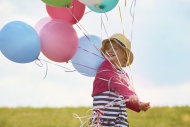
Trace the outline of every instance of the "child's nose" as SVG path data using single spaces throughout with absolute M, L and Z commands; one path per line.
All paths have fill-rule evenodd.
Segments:
M 110 48 L 106 51 L 110 53 L 111 52 L 113 52 L 113 50 L 114 49 Z

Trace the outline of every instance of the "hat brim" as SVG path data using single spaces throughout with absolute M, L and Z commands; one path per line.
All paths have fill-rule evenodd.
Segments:
M 130 49 L 127 48 L 121 45 L 120 42 L 119 42 L 114 38 L 109 38 L 111 39 L 106 39 L 102 41 L 102 48 L 104 49 L 106 43 L 110 41 L 113 41 L 120 45 L 124 50 L 126 52 L 127 58 L 127 66 L 131 65 L 133 61 L 134 57 L 133 54 Z

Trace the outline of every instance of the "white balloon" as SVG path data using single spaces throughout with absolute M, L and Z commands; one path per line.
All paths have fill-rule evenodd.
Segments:
M 103 0 L 79 0 L 79 2 L 83 3 L 83 4 L 91 6 L 95 6 L 101 3 Z

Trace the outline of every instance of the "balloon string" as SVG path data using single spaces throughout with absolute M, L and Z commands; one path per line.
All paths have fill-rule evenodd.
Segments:
M 133 28 L 134 22 L 135 14 L 136 0 L 133 0 L 131 4 L 130 10 L 130 14 L 132 18 L 132 23 L 131 36 L 131 44 L 133 40 Z M 130 77 L 131 81 L 130 79 L 131 83 L 131 86 L 134 91 L 135 91 L 134 86 L 134 81 L 133 80 L 131 67 L 129 64 L 130 73 Z M 121 15 L 122 17 L 121 13 L 120 6 L 119 7 L 120 17 L 121 17 L 121 21 L 122 23 L 122 18 Z M 128 58 L 130 58 L 130 54 L 128 54 Z M 134 8 L 134 10 L 132 13 L 132 8 Z M 126 0 L 125 1 L 125 6 L 126 4 Z
M 70 12 L 73 17 L 77 22 L 76 24 L 80 31 L 81 30 L 82 32 L 87 38 L 91 43 L 93 45 L 93 47 L 95 47 L 96 50 L 100 52 L 100 49 L 97 48 L 93 43 L 91 40 L 94 40 L 92 38 L 89 38 L 87 35 L 89 35 L 88 32 L 84 29 L 84 27 L 81 25 L 78 19 L 75 16 L 70 10 L 69 8 L 67 8 L 69 12 Z M 107 18 L 108 21 L 108 18 L 105 12 L 105 14 Z M 77 23 L 79 23 L 77 24 Z M 84 30 L 84 32 L 83 31 Z M 79 25 L 78 25 L 79 24 Z M 80 25 L 80 26 L 79 25 Z M 81 27 L 80 26 L 81 26 Z M 83 29 L 83 30 L 82 29 Z M 87 34 L 86 34 L 87 33 Z
M 82 30 L 78 24 L 76 24 L 79 29 L 81 30 L 84 35 L 85 37 L 86 35 L 86 37 L 90 42 L 90 39 Z
M 108 22 L 108 17 L 106 13 L 104 13 L 106 17 L 106 18 Z
M 74 113 L 73 116 L 75 118 L 79 119 L 80 123 L 81 123 L 80 127 L 82 127 L 86 124 L 88 125 L 84 127 L 89 127 L 88 124 L 89 126 L 90 119 L 92 115 L 88 115 L 88 112 L 93 110 L 91 109 L 89 109 L 86 113 L 86 115 L 82 117 L 81 117 Z M 88 119 L 84 122 L 81 120 L 83 119 L 86 118 Z
M 108 82 L 108 89 L 110 92 L 111 88 L 111 83 L 113 83 L 119 85 L 120 85 L 127 88 L 127 89 L 131 89 L 131 87 L 134 92 L 136 91 L 133 89 L 131 82 L 130 84 L 130 80 L 128 76 L 127 74 L 126 76 L 126 73 L 121 71 L 117 72 L 110 70 L 101 70 L 103 71 L 98 71 L 97 74 L 100 73 L 106 72 L 110 72 L 110 71 L 116 74 L 118 76 L 113 76 L 108 79 L 100 78 L 102 77 L 97 77 L 98 79 Z M 130 96 L 129 94 L 123 94 L 121 95 L 125 98 L 126 96 L 126 98 Z M 120 93 L 120 89 L 119 90 L 118 88 L 117 93 Z M 113 79 L 115 80 L 112 80 Z
M 76 24 L 77 26 L 83 33 L 87 38 L 90 42 L 90 38 L 85 34 L 77 23 L 79 23 L 79 21 L 75 16 L 70 10 L 70 8 L 67 8 L 69 12 L 70 12 L 73 17 L 77 22 Z M 72 5 L 72 7 L 73 7 L 73 6 Z
M 125 35 L 123 23 L 123 17 L 122 19 L 121 9 L 119 5 L 118 4 L 119 10 L 119 12 L 121 21 L 123 33 Z M 130 58 L 130 54 L 127 54 L 128 59 L 127 57 L 128 60 Z M 127 66 L 129 62 L 130 61 L 127 61 Z M 130 50 L 131 50 L 131 49 L 130 48 Z
M 119 12 L 121 21 L 123 33 L 123 35 L 125 35 L 123 23 L 122 17 L 121 10 L 120 6 L 118 4 L 119 10 Z
M 132 22 L 132 26 L 133 28 L 134 18 L 134 13 L 132 13 L 132 9 L 133 3 L 135 8 L 136 4 L 136 0 L 133 0 L 131 7 L 131 8 L 130 12 L 133 19 Z M 131 75 L 131 79 L 132 83 L 131 81 L 131 86 L 133 89 L 134 91 L 134 84 L 132 76 L 132 73 Z M 108 34 L 103 21 L 102 22 L 102 26 L 103 26 L 105 31 L 108 37 Z M 132 37 L 133 29 L 131 31 L 131 40 L 132 42 Z M 121 21 L 122 21 L 121 11 L 120 9 L 120 13 Z M 129 64 L 129 66 L 131 72 L 131 68 Z M 128 54 L 128 59 L 130 57 Z M 102 52 L 104 55 L 104 56 L 106 55 Z M 109 62 L 112 64 L 110 61 Z M 110 40 L 109 39 L 109 41 L 110 41 Z M 121 68 L 121 65 L 120 66 Z M 116 69 L 116 68 L 115 67 L 115 69 Z
M 133 40 L 133 30 L 135 15 L 136 1 L 137 0 L 133 0 L 130 7 L 130 14 L 132 18 L 132 22 L 131 35 L 131 44 Z M 132 74 L 131 66 L 129 64 L 130 74 L 130 79 L 132 88 L 135 92 L 134 83 L 134 82 Z M 134 8 L 134 10 L 132 13 L 132 8 Z
M 103 22 L 102 24 L 103 20 L 102 15 L 101 13 L 101 37 L 102 39 L 102 34 L 103 32 L 102 33 L 103 29 Z M 106 13 L 104 13 L 106 17 L 106 18 L 108 22 L 108 17 Z
M 103 51 L 101 49 L 100 51 L 103 55 L 109 62 L 112 66 L 114 70 L 118 70 L 117 69 L 113 63 L 108 59 L 109 56 L 110 58 L 110 55 L 106 52 L 108 56 L 108 57 L 107 57 Z M 105 28 L 104 29 L 107 36 L 108 39 L 109 37 L 109 35 L 108 34 L 104 23 L 102 17 L 101 18 L 101 29 Z M 106 14 L 106 16 L 107 16 L 107 15 Z M 107 19 L 108 21 L 108 18 Z M 110 41 L 110 40 L 109 39 L 109 41 Z
M 76 24 L 80 31 L 81 30 L 82 32 L 87 38 L 95 48 L 95 49 L 100 52 L 100 50 L 92 43 L 91 39 L 94 40 L 92 38 L 90 39 L 87 35 L 89 35 L 88 33 L 81 24 L 78 19 L 75 16 L 70 10 L 69 8 L 67 8 L 73 17 L 77 22 Z M 107 19 L 108 22 L 108 17 L 106 13 L 104 13 Z M 85 31 L 83 32 L 82 29 Z M 82 27 L 80 28 L 80 26 Z M 79 23 L 77 24 L 77 23 Z M 78 25 L 78 24 L 80 24 Z M 81 28 L 83 28 L 81 29 Z M 79 26 L 80 25 L 80 26 Z
M 102 30 L 103 32 L 102 21 L 103 23 L 102 19 L 103 21 L 102 17 L 102 13 L 101 15 L 101 40 L 103 37 L 103 33 Z
M 89 13 L 93 11 L 87 11 L 89 12 L 85 12 L 84 16 L 85 15 Z
M 118 5 L 120 17 L 122 26 L 123 34 L 124 36 L 125 34 L 123 23 L 123 20 L 120 6 Z M 130 54 L 127 54 L 128 59 L 127 57 L 128 60 L 130 58 Z M 127 66 L 129 62 L 130 61 L 127 61 Z M 126 1 L 125 0 L 125 2 L 126 2 Z
M 48 69 L 48 63 L 56 66 L 61 67 L 65 69 L 64 71 L 67 72 L 74 72 L 77 70 L 73 70 L 57 64 L 55 64 L 46 60 L 37 58 L 35 61 L 36 65 L 40 66 L 38 67 L 43 67 L 43 65 L 42 61 L 45 62 L 46 66 L 46 70 L 45 75 L 43 79 L 45 79 L 47 75 Z M 37 63 L 39 60 L 40 64 Z
M 72 62 L 70 63 L 74 64 L 88 68 L 88 69 L 97 70 L 97 69 L 84 65 L 79 63 Z
M 98 50 L 100 52 L 102 51 L 100 50 L 93 44 L 90 38 L 87 36 L 88 32 L 84 29 L 84 27 L 80 24 L 79 20 L 75 17 L 75 15 L 70 11 L 70 9 L 67 8 L 73 17 L 74 17 L 77 22 L 76 24 L 78 28 L 81 30 L 83 33 L 92 44 L 95 47 L 96 50 Z M 107 16 L 106 13 L 104 13 L 108 21 L 108 17 Z M 78 64 L 82 66 L 83 66 L 88 68 L 91 68 L 83 65 L 84 65 Z M 104 27 L 105 28 L 104 24 L 103 25 Z M 106 31 L 106 33 L 108 32 Z M 112 64 L 111 62 L 110 63 Z M 84 32 L 83 31 L 84 30 Z M 108 36 L 108 34 L 107 35 Z M 103 23 L 103 22 L 102 22 Z M 78 23 L 78 24 L 77 24 Z M 79 24 L 79 25 L 78 25 Z M 79 25 L 80 25 L 80 26 Z M 81 27 L 80 26 L 81 26 Z M 82 29 L 83 29 L 83 30 Z M 86 34 L 87 33 L 87 34 Z M 76 64 L 76 63 L 75 63 Z M 115 69 L 116 69 L 116 68 Z
M 104 59 L 101 55 L 100 57 L 99 55 L 89 51 L 89 50 L 83 48 L 79 46 L 78 48 L 89 53 L 93 54 L 93 55 L 101 58 Z
M 133 28 L 135 15 L 135 10 L 136 4 L 136 0 L 133 0 L 130 8 L 130 13 L 132 17 L 132 23 L 131 36 L 131 43 L 133 39 Z M 132 8 L 134 8 L 134 11 L 132 13 Z
M 81 30 L 85 37 L 86 36 L 88 40 L 91 42 L 90 38 L 87 36 L 88 33 L 86 32 L 86 30 L 84 29 L 84 27 L 82 27 L 82 25 L 80 23 L 79 20 L 75 17 L 75 15 L 71 12 L 69 8 L 67 8 L 69 12 L 69 11 L 75 20 L 78 22 L 76 23 L 77 26 L 79 28 L 79 30 Z M 95 45 L 93 44 L 93 46 L 99 51 Z M 83 28 L 83 29 L 85 32 L 82 31 L 81 27 Z M 77 24 L 77 23 L 79 23 Z M 78 24 L 79 24 L 79 25 Z M 80 26 L 79 25 L 80 25 Z M 80 26 L 81 26 L 81 27 Z M 86 32 L 86 33 L 85 33 Z M 87 33 L 87 34 L 86 33 Z
M 42 62 L 38 57 L 35 61 L 36 65 L 40 66 L 38 67 L 43 67 L 43 63 Z M 37 63 L 40 62 L 40 64 Z
M 43 67 L 42 59 L 37 58 L 35 61 L 36 65 L 40 66 L 39 67 Z M 47 75 L 48 67 L 47 62 L 45 60 L 46 68 L 45 75 L 43 79 L 45 79 Z M 40 65 L 38 63 L 36 62 L 40 62 Z M 44 60 L 43 59 L 43 61 L 44 61 Z
M 68 7 L 67 9 L 73 17 L 77 21 L 76 25 L 79 27 L 79 28 L 82 31 L 82 29 L 80 28 L 80 26 L 83 28 L 83 29 L 85 32 L 82 33 L 86 35 L 85 32 L 87 33 L 87 31 L 82 27 L 82 25 L 80 24 L 79 20 L 75 17 L 75 15 L 72 13 Z M 77 25 L 77 22 L 79 25 Z M 79 25 L 81 25 L 79 26 Z
M 126 0 L 125 0 L 125 7 L 127 2 Z
M 133 79 L 132 72 L 130 65 L 129 66 L 130 72 L 130 76 L 131 86 L 134 92 L 135 92 L 134 83 Z
M 102 24 L 108 39 L 109 39 L 109 41 L 111 45 L 114 52 L 115 55 L 116 53 L 113 47 L 110 39 L 107 31 L 105 25 L 103 21 L 102 20 Z M 110 65 L 111 63 L 116 71 L 117 69 L 117 67 L 113 65 L 113 63 L 106 57 L 105 52 L 104 54 L 102 50 L 101 52 L 104 56 L 110 63 Z M 118 59 L 119 67 L 120 68 L 121 68 L 121 64 L 119 60 L 117 55 L 116 54 L 117 61 Z M 107 55 L 108 53 L 108 55 L 110 54 L 105 51 Z
M 81 124 L 80 127 L 83 127 L 87 122 L 88 124 L 88 122 L 91 117 L 91 115 L 87 116 L 80 117 L 76 114 L 73 114 L 73 117 L 79 119 Z M 83 118 L 88 118 L 84 123 L 82 120 Z
M 45 79 L 47 75 L 48 69 L 48 63 L 56 66 L 61 67 L 67 70 L 63 70 L 66 72 L 74 72 L 77 70 L 73 70 L 60 65 L 52 63 L 53 62 L 45 61 L 47 60 L 37 58 L 35 61 L 36 65 L 40 66 L 38 67 L 43 67 L 43 65 L 42 61 L 44 61 L 46 65 L 46 70 L 45 75 L 43 79 Z M 70 63 L 78 65 L 83 67 L 97 71 L 97 69 L 91 67 L 78 63 L 70 62 Z M 37 63 L 39 60 L 40 64 Z M 93 54 L 97 56 L 99 55 Z M 86 75 L 85 73 L 84 75 Z
M 69 8 L 67 8 L 73 17 L 78 22 L 76 23 L 77 26 L 78 26 L 79 29 L 79 28 L 91 43 L 93 45 L 93 47 L 95 47 L 95 49 L 99 51 L 99 49 L 92 42 L 91 40 L 92 38 L 91 39 L 87 36 L 88 35 L 88 32 L 84 29 L 84 27 L 80 24 L 79 20 L 75 16 L 70 10 Z M 82 31 L 82 29 L 83 29 L 85 32 Z M 83 28 L 81 29 L 80 26 Z M 79 23 L 77 24 L 77 23 Z M 79 24 L 79 25 L 78 24 Z M 79 26 L 80 25 L 80 26 Z M 87 33 L 87 34 L 86 33 Z
M 125 103 L 129 101 L 129 99 L 122 100 L 120 101 L 116 101 L 121 99 L 118 98 L 109 103 L 103 106 L 99 106 L 98 108 L 91 110 L 93 109 L 89 109 L 94 112 L 92 112 L 92 115 L 89 115 L 87 114 L 89 110 L 87 112 L 86 115 L 81 117 L 76 114 L 73 114 L 73 117 L 79 119 L 80 123 L 81 123 L 80 127 L 83 127 L 86 123 L 88 127 L 101 127 L 101 123 L 100 118 L 102 116 L 104 116 L 104 111 L 103 113 L 102 109 L 105 109 L 109 107 L 113 107 L 114 105 L 121 104 Z M 86 118 L 84 119 L 88 118 L 87 119 L 84 123 L 82 120 L 82 119 Z
M 97 47 L 91 42 L 90 38 L 87 36 L 88 32 L 84 28 L 77 19 L 74 14 L 70 11 L 70 9 L 67 8 L 73 17 L 74 17 L 78 24 L 76 24 L 77 26 L 83 33 L 87 37 L 88 40 L 92 43 L 94 47 L 99 51 L 101 52 L 99 49 L 97 49 Z M 107 32 L 104 24 L 103 21 L 101 19 L 102 23 L 101 24 L 104 27 L 104 29 L 108 37 L 108 34 Z M 91 67 L 85 66 L 85 65 L 78 64 L 78 65 L 80 65 L 80 66 L 84 66 L 84 67 L 90 68 Z M 108 21 L 108 18 L 105 12 L 105 14 L 107 18 Z M 80 28 L 81 25 L 82 29 Z M 116 67 L 114 66 L 113 67 L 115 67 L 116 70 Z M 91 69 L 94 69 L 94 68 L 91 68 Z M 84 33 L 83 30 L 85 31 Z M 85 32 L 87 33 L 86 35 Z M 108 60 L 113 65 L 110 61 Z M 79 24 L 79 25 L 78 25 Z M 80 25 L 80 26 L 79 25 Z M 83 29 L 83 30 L 82 30 Z M 76 63 L 77 64 L 77 63 Z

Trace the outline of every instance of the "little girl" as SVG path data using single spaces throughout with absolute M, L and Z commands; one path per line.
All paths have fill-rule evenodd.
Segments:
M 93 100 L 93 114 L 90 120 L 90 127 L 129 127 L 129 124 L 127 120 L 127 115 L 126 108 L 128 108 L 137 112 L 140 112 L 141 110 L 145 111 L 149 109 L 150 107 L 150 103 L 140 102 L 135 92 L 131 86 L 128 75 L 127 74 L 122 68 L 130 65 L 133 61 L 133 54 L 131 51 L 131 45 L 128 39 L 122 34 L 117 33 L 113 35 L 109 38 L 102 41 L 102 45 L 101 52 L 104 57 L 105 57 L 105 61 L 102 63 L 98 69 L 93 85 L 93 90 L 92 94 Z

